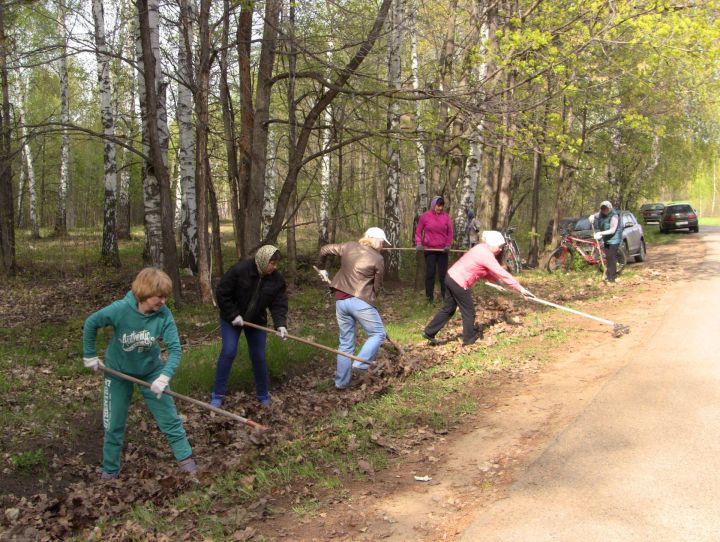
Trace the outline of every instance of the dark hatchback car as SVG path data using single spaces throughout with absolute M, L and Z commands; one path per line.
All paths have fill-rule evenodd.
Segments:
M 663 203 L 649 203 L 647 204 L 643 204 L 640 208 L 640 213 L 644 222 L 646 223 L 659 223 L 662 215 L 663 210 L 665 206 Z
M 699 228 L 697 211 L 689 204 L 668 204 L 664 209 L 659 225 L 660 233 L 667 233 L 672 230 L 687 229 L 691 232 L 698 232 Z

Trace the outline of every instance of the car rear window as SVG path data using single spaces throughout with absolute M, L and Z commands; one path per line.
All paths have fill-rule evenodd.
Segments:
M 573 231 L 589 230 L 593 228 L 592 227 L 588 219 L 586 218 L 582 218 L 576 222 L 573 228 Z
M 641 211 L 654 210 L 661 210 L 664 208 L 664 204 L 645 204 L 641 206 Z
M 693 212 L 692 206 L 688 205 L 673 205 L 665 208 L 665 214 L 682 213 L 689 213 Z

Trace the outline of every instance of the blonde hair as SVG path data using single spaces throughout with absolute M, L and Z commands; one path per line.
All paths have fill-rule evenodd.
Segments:
M 377 250 L 381 248 L 383 244 L 383 240 L 378 238 L 370 237 L 362 237 L 358 242 L 362 245 Z
M 153 267 L 147 267 L 140 271 L 132 283 L 131 289 L 137 300 L 142 302 L 151 297 L 156 296 L 161 296 L 168 297 L 172 291 L 172 280 L 165 272 L 160 269 Z

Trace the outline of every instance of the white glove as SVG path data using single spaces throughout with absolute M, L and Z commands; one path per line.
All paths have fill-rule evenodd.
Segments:
M 88 358 L 84 356 L 83 361 L 85 367 L 94 371 L 98 371 L 101 361 L 97 356 L 96 357 L 92 357 Z
M 277 335 L 283 340 L 287 340 L 288 336 L 288 331 L 286 327 L 282 326 L 277 329 Z
M 601 240 L 603 237 L 603 232 L 595 232 L 593 236 L 595 240 Z
M 244 321 L 242 317 L 242 316 L 239 315 L 235 317 L 236 318 L 232 321 L 232 325 L 234 326 L 241 327 L 244 325 Z
M 322 277 L 324 281 L 329 282 L 330 282 L 329 274 L 328 271 L 323 269 L 324 270 L 318 270 L 318 274 Z
M 525 297 L 532 298 L 536 298 L 536 296 L 531 292 L 525 288 L 523 287 L 521 287 L 520 293 Z
M 595 214 L 592 214 L 588 216 L 588 219 L 591 224 L 594 223 L 595 218 Z
M 170 380 L 169 376 L 162 374 L 156 378 L 152 383 L 150 388 L 152 392 L 156 394 L 157 399 L 161 398 L 163 392 L 168 385 Z

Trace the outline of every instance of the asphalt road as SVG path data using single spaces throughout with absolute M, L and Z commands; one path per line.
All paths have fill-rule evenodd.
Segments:
M 508 497 L 484 508 L 459 538 L 465 541 L 720 541 L 720 228 L 704 228 L 700 231 L 707 248 L 703 262 L 694 265 L 687 280 L 675 284 L 659 303 L 648 303 L 648 310 L 663 313 L 656 328 L 640 336 L 632 336 L 629 363 L 616 373 L 576 419 L 569 424 L 511 487 Z M 613 348 L 608 346 L 606 355 L 613 356 Z

